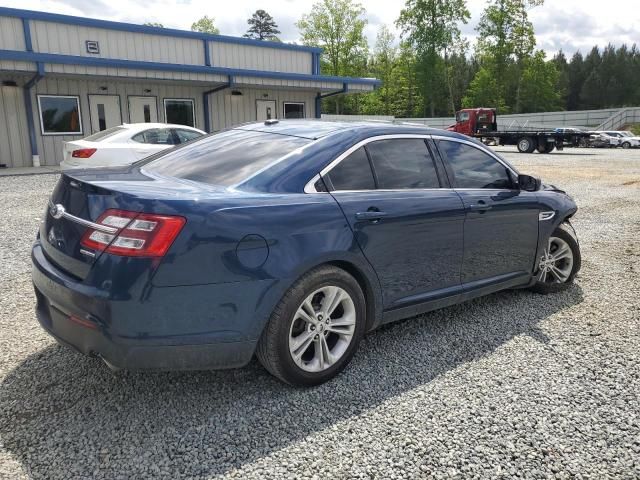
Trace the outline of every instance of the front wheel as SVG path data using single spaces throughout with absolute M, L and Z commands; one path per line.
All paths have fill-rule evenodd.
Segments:
M 528 137 L 523 137 L 518 140 L 517 145 L 518 151 L 521 153 L 531 153 L 535 150 L 535 145 L 532 138 Z
M 631 146 L 629 142 L 625 142 L 622 144 L 622 148 L 625 149 L 629 149 Z
M 259 341 L 256 353 L 261 364 L 272 374 L 281 380 L 292 385 L 310 386 L 322 383 L 337 375 L 350 361 L 365 331 L 365 298 L 357 281 L 345 271 L 332 266 L 323 266 L 315 269 L 305 275 L 292 286 L 275 309 Z
M 549 239 L 546 247 L 543 251 L 538 260 L 538 265 L 536 274 L 537 280 L 532 289 L 539 293 L 545 294 L 557 292 L 566 289 L 574 280 L 581 266 L 581 257 L 579 245 L 572 228 L 568 223 L 563 223 L 553 232 Z

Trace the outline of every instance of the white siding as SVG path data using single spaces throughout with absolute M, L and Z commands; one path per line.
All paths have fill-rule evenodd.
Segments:
M 24 36 L 22 20 L 18 18 L 8 17 L 0 17 L 0 49 L 13 50 L 19 50 L 23 51 L 26 50 L 24 39 Z
M 7 71 L 11 72 L 18 71 L 23 71 L 34 72 L 36 71 L 36 67 L 35 63 L 18 61 L 4 60 L 0 60 L 0 71 Z
M 213 132 L 245 122 L 256 121 L 256 100 L 276 100 L 277 118 L 283 118 L 283 102 L 304 102 L 306 118 L 315 118 L 315 93 L 310 91 L 249 88 L 243 88 L 241 96 L 231 94 L 231 89 L 224 90 L 211 95 L 209 102 L 212 120 L 211 125 Z
M 193 65 L 204 65 L 204 45 L 201 40 L 121 31 L 40 21 L 32 21 L 31 26 L 33 49 L 40 52 L 92 57 Z M 95 54 L 86 53 L 86 40 L 95 40 L 99 42 L 100 54 Z
M 257 46 L 218 42 L 210 42 L 210 60 L 212 65 L 222 67 L 281 72 L 311 74 L 312 52 L 290 50 Z
M 57 73 L 73 75 L 89 75 L 114 77 L 137 78 L 153 81 L 154 80 L 163 80 L 190 81 L 206 83 L 226 83 L 229 77 L 221 75 L 191 72 L 176 72 L 156 70 L 145 70 L 107 67 L 99 67 L 79 65 L 45 64 L 45 69 L 47 73 Z
M 6 164 L 9 167 L 22 167 L 31 166 L 31 155 L 28 137 L 27 123 L 23 92 L 23 88 L 11 87 L 0 87 L 0 137 L 0 163 Z

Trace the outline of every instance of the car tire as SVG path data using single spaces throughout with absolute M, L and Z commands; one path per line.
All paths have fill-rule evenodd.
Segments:
M 549 238 L 547 246 L 537 260 L 536 283 L 532 286 L 532 290 L 541 294 L 555 293 L 566 289 L 572 284 L 581 266 L 581 256 L 579 244 L 574 231 L 569 223 L 565 222 L 558 226 Z
M 532 138 L 528 137 L 521 137 L 517 142 L 517 147 L 519 152 L 522 153 L 532 153 L 535 149 L 535 145 Z
M 326 382 L 342 371 L 351 360 L 365 331 L 366 316 L 365 297 L 357 281 L 342 269 L 328 265 L 316 268 L 302 276 L 285 294 L 274 310 L 258 342 L 256 353 L 258 359 L 267 371 L 285 383 L 298 386 L 313 386 Z M 310 321 L 310 308 L 313 308 L 313 322 Z
M 547 142 L 547 143 L 544 144 L 544 146 L 539 146 L 537 147 L 537 151 L 540 153 L 548 153 L 546 154 L 553 152 L 555 148 L 555 145 Z
M 622 144 L 622 148 L 625 149 L 629 149 L 631 146 L 629 142 L 625 142 Z

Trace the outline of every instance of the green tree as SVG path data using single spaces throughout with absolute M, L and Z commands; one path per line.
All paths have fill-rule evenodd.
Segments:
M 146 22 L 142 25 L 147 26 L 160 28 L 164 28 L 164 26 L 162 23 L 156 22 Z
M 477 46 L 477 54 L 486 65 L 491 67 L 492 71 L 496 78 L 497 91 L 501 103 L 513 110 L 520 111 L 520 92 L 522 84 L 522 76 L 526 61 L 531 55 L 535 48 L 535 37 L 533 27 L 528 18 L 528 10 L 538 5 L 542 5 L 544 0 L 490 0 L 488 5 L 484 11 L 476 29 L 479 35 Z M 507 97 L 515 98 L 512 102 L 506 102 Z
M 569 64 L 563 51 L 561 49 L 553 58 L 551 61 L 554 65 L 558 73 L 556 89 L 560 96 L 562 109 L 565 109 L 568 101 L 569 85 Z
M 561 94 L 557 87 L 559 79 L 559 74 L 556 65 L 553 61 L 546 62 L 544 51 L 539 50 L 531 57 L 526 60 L 522 74 L 520 99 L 522 111 L 533 112 L 555 111 L 562 108 L 562 103 Z
M 503 95 L 501 94 L 498 81 L 495 75 L 496 65 L 487 60 L 484 64 L 478 71 L 471 82 L 462 102 L 464 108 L 489 107 L 494 107 L 502 112 L 507 110 Z
M 193 31 L 212 34 L 220 34 L 219 29 L 215 26 L 213 17 L 209 17 L 205 15 L 201 18 L 192 24 L 191 29 Z
M 459 24 L 468 22 L 470 14 L 466 6 L 466 0 L 407 0 L 404 8 L 401 12 L 396 24 L 401 28 L 409 43 L 415 48 L 420 59 L 420 78 L 423 85 L 423 95 L 430 111 L 430 116 L 435 116 L 437 102 L 442 96 L 442 87 L 446 90 L 449 100 L 449 109 L 453 110 L 454 106 L 449 59 L 449 55 L 452 50 L 459 50 L 464 44 L 461 36 Z
M 314 4 L 310 13 L 303 16 L 296 25 L 300 31 L 302 42 L 306 45 L 317 46 L 323 48 L 322 61 L 323 72 L 333 75 L 358 75 L 364 73 L 366 66 L 368 47 L 364 32 L 367 21 L 364 17 L 365 11 L 361 5 L 351 0 L 323 0 Z M 330 98 L 328 104 L 333 106 L 335 112 L 339 113 L 343 100 L 341 96 Z
M 394 82 L 394 70 L 397 65 L 397 49 L 394 45 L 395 38 L 386 25 L 383 25 L 378 32 L 373 54 L 369 67 L 372 75 L 382 81 L 382 85 L 374 92 L 366 98 L 363 110 L 368 113 L 373 110 L 377 114 L 391 115 L 392 102 L 394 93 L 397 91 L 397 86 Z
M 248 19 L 249 28 L 244 35 L 244 37 L 262 40 L 271 40 L 269 41 L 277 40 L 277 35 L 281 33 L 278 29 L 278 26 L 271 15 L 264 10 L 260 9 L 254 12 L 251 18 Z

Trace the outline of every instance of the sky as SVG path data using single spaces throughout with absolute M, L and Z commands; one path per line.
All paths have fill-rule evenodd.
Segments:
M 282 33 L 279 37 L 286 42 L 300 42 L 295 24 L 302 15 L 310 11 L 315 0 L 234 0 L 230 2 L 210 0 L 0 0 L 0 6 L 28 9 L 134 23 L 158 22 L 167 27 L 189 29 L 193 22 L 204 15 L 213 16 L 222 34 L 240 36 L 247 31 L 246 21 L 254 11 L 261 8 L 266 10 L 274 17 Z M 595 45 L 640 43 L 640 29 L 633 28 L 640 25 L 640 0 L 609 0 L 606 4 L 599 0 L 547 0 L 545 5 L 531 10 L 530 16 L 535 28 L 539 48 L 544 49 L 549 56 L 561 49 L 570 55 L 579 50 L 585 54 Z M 398 37 L 400 33 L 394 24 L 404 4 L 404 0 L 361 0 L 368 22 L 365 33 L 373 47 L 378 29 L 386 24 Z M 466 0 L 472 17 L 468 24 L 462 26 L 462 32 L 474 44 L 476 27 L 487 0 Z

